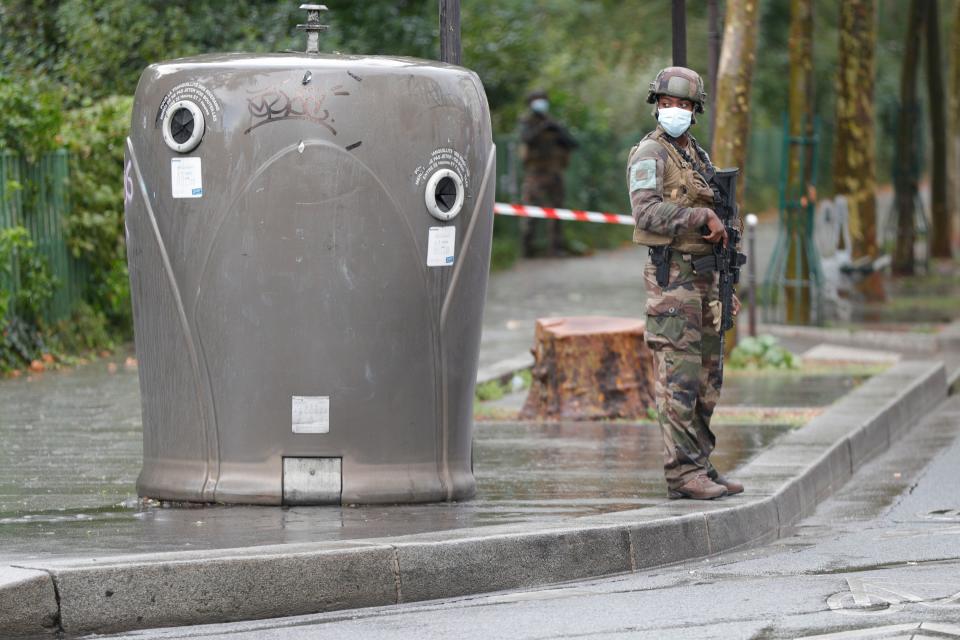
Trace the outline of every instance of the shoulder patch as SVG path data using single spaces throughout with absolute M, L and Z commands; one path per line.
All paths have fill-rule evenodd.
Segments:
M 630 168 L 630 192 L 642 189 L 656 189 L 657 184 L 656 177 L 656 160 L 653 158 L 642 158 L 634 162 Z

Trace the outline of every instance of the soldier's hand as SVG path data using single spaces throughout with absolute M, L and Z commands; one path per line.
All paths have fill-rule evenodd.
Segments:
M 714 211 L 708 210 L 708 215 L 706 224 L 710 233 L 702 237 L 708 242 L 714 244 L 722 241 L 725 247 L 728 243 L 728 236 L 725 227 Z
M 732 297 L 732 307 L 731 311 L 734 316 L 737 316 L 742 307 L 741 302 L 735 293 Z

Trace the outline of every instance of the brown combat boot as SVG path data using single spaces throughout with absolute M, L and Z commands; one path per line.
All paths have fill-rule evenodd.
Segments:
M 728 495 L 733 495 L 741 493 L 744 491 L 744 485 L 737 481 L 726 478 L 720 474 L 711 480 L 717 484 L 721 485 L 725 487 Z
M 676 489 L 669 490 L 669 499 L 675 499 L 686 498 L 700 500 L 709 500 L 725 496 L 728 492 L 725 487 L 710 480 L 706 474 L 700 474 L 680 487 Z

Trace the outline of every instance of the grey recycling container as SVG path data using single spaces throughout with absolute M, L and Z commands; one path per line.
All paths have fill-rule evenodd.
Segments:
M 124 169 L 127 245 L 143 413 L 144 459 L 138 494 L 164 500 L 260 504 L 387 503 L 463 499 L 475 493 L 471 459 L 472 406 L 491 242 L 495 160 L 487 101 L 479 78 L 468 69 L 420 59 L 287 53 L 268 55 L 208 55 L 153 64 L 144 71 L 137 88 Z

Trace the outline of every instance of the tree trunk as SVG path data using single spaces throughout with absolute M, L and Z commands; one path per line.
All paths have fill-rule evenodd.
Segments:
M 722 46 L 718 70 L 716 98 L 713 108 L 716 113 L 716 126 L 712 147 L 713 163 L 719 167 L 741 167 L 741 176 L 738 182 L 738 201 L 742 201 L 746 177 L 743 173 L 745 167 L 749 132 L 750 95 L 755 57 L 758 21 L 758 2 L 754 0 L 728 0 Z
M 954 235 L 952 245 L 960 250 L 960 1 L 955 8 L 952 30 L 951 44 L 951 85 L 950 94 L 951 98 L 950 119 L 952 151 L 952 164 L 950 172 L 952 187 L 950 191 L 952 195 L 951 207 L 953 222 L 952 228 Z
M 958 2 L 953 15 L 953 32 L 951 36 L 950 71 L 950 143 L 952 160 L 950 167 L 950 208 L 954 235 L 952 243 L 954 247 L 960 248 L 960 2 Z
M 893 272 L 898 275 L 909 275 L 914 273 L 915 267 L 914 247 L 916 238 L 915 219 L 915 203 L 918 190 L 917 181 L 920 163 L 918 142 L 917 117 L 919 110 L 916 81 L 919 68 L 920 41 L 926 16 L 927 0 L 911 0 L 906 30 L 901 72 L 900 103 L 897 126 L 894 177 L 895 199 L 897 219 L 897 233 L 893 264 Z
M 558 420 L 584 420 L 646 417 L 648 409 L 656 406 L 654 395 L 655 384 L 653 355 L 644 342 L 644 322 L 636 319 L 601 317 L 540 318 L 536 324 L 532 386 L 520 416 L 525 419 Z
M 867 257 L 875 260 L 879 255 L 876 218 L 875 140 L 874 123 L 874 82 L 876 23 L 876 0 L 846 0 L 841 3 L 839 29 L 838 81 L 834 177 L 837 194 L 847 198 L 852 246 L 851 251 L 853 259 Z M 862 294 L 870 301 L 882 301 L 885 297 L 881 274 L 875 271 L 857 285 Z
M 745 186 L 748 177 L 745 172 L 749 129 L 750 97 L 755 59 L 759 12 L 757 0 L 727 0 L 725 22 L 718 72 L 715 104 L 713 106 L 716 116 L 712 145 L 713 163 L 719 168 L 740 167 L 741 174 L 738 180 L 737 201 L 742 203 Z M 726 335 L 726 353 L 730 352 L 737 342 L 737 333 L 735 325 Z M 742 221 L 737 221 L 737 226 L 742 229 Z
M 814 192 L 812 182 L 814 156 L 812 146 L 798 141 L 802 138 L 811 139 L 813 132 L 813 0 L 791 0 L 791 19 L 788 43 L 790 64 L 789 69 L 789 134 L 793 141 L 789 144 L 788 172 L 785 197 L 786 204 L 787 230 L 791 235 L 786 266 L 788 279 L 811 282 L 811 274 L 806 252 L 808 239 L 806 234 L 808 210 Z M 785 289 L 786 321 L 791 324 L 807 324 L 812 320 L 811 307 L 811 286 L 787 285 Z
M 931 198 L 931 231 L 929 239 L 930 255 L 935 258 L 951 258 L 950 235 L 950 217 L 947 200 L 947 142 L 948 128 L 946 118 L 946 101 L 943 83 L 943 73 L 940 37 L 939 13 L 937 0 L 927 0 L 926 32 L 927 48 L 926 54 L 928 91 L 932 145 Z

